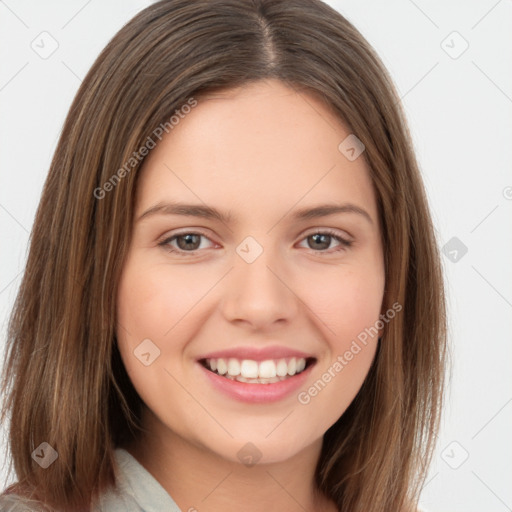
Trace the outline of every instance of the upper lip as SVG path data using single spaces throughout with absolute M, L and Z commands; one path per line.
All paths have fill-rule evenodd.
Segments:
M 227 359 L 232 358 L 241 360 L 246 359 L 258 361 L 273 359 L 290 358 L 294 357 L 299 358 L 313 358 L 314 356 L 305 352 L 283 346 L 273 345 L 275 346 L 259 347 L 245 347 L 231 348 L 223 350 L 214 351 L 198 357 L 198 360 L 211 359 L 217 359 L 222 358 Z

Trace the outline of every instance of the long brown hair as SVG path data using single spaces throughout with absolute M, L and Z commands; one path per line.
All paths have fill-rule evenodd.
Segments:
M 115 340 L 117 284 L 129 244 L 137 175 L 143 160 L 138 153 L 159 126 L 168 126 L 170 116 L 193 98 L 201 102 L 201 93 L 240 86 L 259 80 L 276 78 L 298 91 L 317 95 L 363 143 L 378 202 L 384 247 L 386 284 L 381 311 L 388 311 L 396 301 L 404 308 L 386 327 L 370 372 L 358 394 L 341 418 L 326 432 L 316 471 L 317 487 L 338 505 L 339 510 L 354 512 L 410 511 L 416 506 L 432 453 L 442 405 L 446 351 L 446 321 L 443 276 L 431 215 L 406 122 L 395 87 L 379 57 L 355 27 L 338 12 L 318 0 L 163 0 L 143 10 L 119 31 L 96 60 L 79 89 L 68 114 L 52 162 L 32 230 L 28 260 L 9 326 L 2 390 L 5 395 L 1 421 L 9 416 L 9 448 L 18 482 L 8 490 L 34 498 L 59 510 L 88 510 L 94 497 L 115 483 L 114 448 L 127 444 L 140 430 L 141 401 L 125 372 Z M 58 452 L 57 462 L 42 470 L 30 454 L 44 441 Z

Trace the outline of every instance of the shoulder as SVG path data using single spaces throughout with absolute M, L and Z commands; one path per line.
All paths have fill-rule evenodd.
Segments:
M 130 452 L 123 448 L 116 448 L 115 455 L 118 470 L 116 488 L 105 494 L 102 498 L 98 512 L 106 512 L 123 510 L 123 512 L 134 512 L 151 511 L 182 512 L 172 498 L 156 479 L 138 461 Z
M 125 449 L 117 448 L 115 452 L 116 469 L 116 484 L 106 489 L 96 497 L 91 505 L 91 512 L 137 512 L 166 510 L 166 512 L 180 512 L 179 508 L 172 498 L 154 477 Z M 13 492 L 5 491 L 0 497 L 0 512 L 57 512 L 49 509 L 39 502 L 25 498 Z
M 39 503 L 33 500 L 28 499 L 16 494 L 12 493 L 13 494 L 0 494 L 0 512 L 46 512 L 49 510 Z

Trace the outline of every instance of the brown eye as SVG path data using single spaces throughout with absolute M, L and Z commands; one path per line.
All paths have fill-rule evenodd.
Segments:
M 196 250 L 199 248 L 201 235 L 193 234 L 186 234 L 184 235 L 179 235 L 175 237 L 178 247 L 182 250 Z
M 346 248 L 351 246 L 352 242 L 341 237 L 333 231 L 327 230 L 323 231 L 319 231 L 308 235 L 304 240 L 306 240 L 309 248 L 315 252 L 331 254 L 345 249 Z M 333 240 L 338 242 L 338 247 L 331 251 L 327 252 Z
M 311 241 L 310 247 L 314 249 L 328 249 L 332 238 L 332 236 L 327 234 L 316 233 L 307 237 L 308 241 Z
M 158 244 L 158 245 L 163 247 L 170 252 L 177 253 L 193 253 L 201 248 L 201 239 L 209 240 L 206 236 L 200 233 L 188 232 L 177 234 L 167 238 Z

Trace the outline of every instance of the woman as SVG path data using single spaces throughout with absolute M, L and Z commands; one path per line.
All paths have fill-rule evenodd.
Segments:
M 230 510 L 415 511 L 432 452 L 442 401 L 446 333 L 443 283 L 432 220 L 405 121 L 393 83 L 374 50 L 344 17 L 320 1 L 206 1 L 164 0 L 143 10 L 111 40 L 83 81 L 67 117 L 36 216 L 26 270 L 11 320 L 3 387 L 7 397 L 2 416 L 10 415 L 9 445 L 18 482 L 6 491 L 5 504 L 31 498 L 34 507 L 62 510 Z

